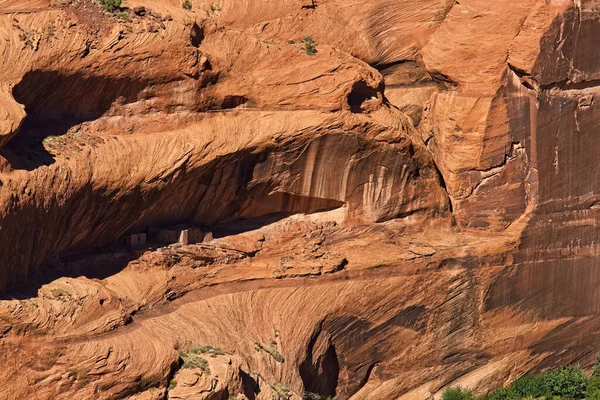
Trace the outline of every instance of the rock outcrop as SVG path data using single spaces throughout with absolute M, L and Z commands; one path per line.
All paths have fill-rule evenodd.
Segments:
M 528 372 L 577 361 L 587 367 L 596 357 L 600 319 L 597 272 L 600 192 L 595 166 L 598 128 L 600 1 L 540 0 L 493 2 L 482 0 L 394 0 L 231 1 L 127 0 L 112 13 L 91 0 L 34 1 L 0 0 L 0 397 L 9 399 L 118 398 L 147 399 L 266 399 L 297 398 L 382 399 L 438 399 L 446 386 L 459 384 L 483 393 Z M 185 243 L 158 243 L 149 233 L 172 226 L 195 226 L 204 239 Z M 126 249 L 122 242 L 127 234 L 139 234 L 139 243 Z

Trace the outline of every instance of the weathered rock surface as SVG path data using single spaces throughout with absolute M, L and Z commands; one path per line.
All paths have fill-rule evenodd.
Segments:
M 432 0 L 192 1 L 189 11 L 177 0 L 125 0 L 121 9 L 109 14 L 91 0 L 37 1 L 0 0 L 0 399 L 269 399 L 335 396 L 340 399 L 439 399 L 444 386 L 461 384 L 483 393 L 530 371 L 573 362 L 589 365 L 599 351 L 598 263 L 600 184 L 597 169 L 600 91 L 600 1 L 540 0 L 495 2 L 484 0 Z M 150 227 L 197 226 L 205 232 L 203 242 L 183 245 L 152 242 Z M 127 250 L 122 243 L 124 234 L 148 233 L 148 240 Z

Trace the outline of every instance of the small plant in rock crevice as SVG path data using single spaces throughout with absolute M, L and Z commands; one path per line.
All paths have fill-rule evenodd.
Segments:
M 327 396 L 327 397 L 319 395 L 319 394 L 306 391 L 305 391 L 302 396 L 302 399 L 305 400 L 332 400 L 334 399 L 330 396 Z
M 192 7 L 192 5 L 190 1 L 188 0 L 184 0 L 182 4 L 182 7 L 184 10 L 191 11 Z
M 273 391 L 277 394 L 278 398 L 282 400 L 286 400 L 290 397 L 291 391 L 291 390 L 284 385 L 280 383 L 275 383 L 277 384 L 269 384 L 269 385 Z
M 70 294 L 64 290 L 59 288 L 51 288 L 51 293 L 54 299 L 59 299 L 57 300 L 65 301 L 71 298 Z
M 255 341 L 254 343 L 254 347 L 257 352 L 262 351 L 263 351 L 270 355 L 276 361 L 280 363 L 284 363 L 284 358 L 275 346 L 277 345 L 277 341 L 273 340 L 272 339 L 271 344 L 268 348 L 260 343 L 261 342 Z

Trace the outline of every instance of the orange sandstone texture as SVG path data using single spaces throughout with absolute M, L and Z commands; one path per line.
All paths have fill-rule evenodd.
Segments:
M 92 0 L 36 1 L 0 0 L 0 399 L 268 399 L 336 396 L 340 399 L 438 399 L 446 385 L 462 385 L 483 393 L 528 372 L 579 361 L 585 367 L 594 361 L 600 331 L 597 264 L 600 187 L 595 166 L 598 154 L 600 54 L 600 2 L 594 0 L 456 1 L 252 0 L 192 1 L 189 11 L 177 0 L 125 0 L 117 13 L 105 13 Z M 201 243 L 158 243 L 151 233 L 175 226 L 194 226 L 203 231 Z M 147 242 L 132 250 L 123 247 L 123 235 L 147 233 Z

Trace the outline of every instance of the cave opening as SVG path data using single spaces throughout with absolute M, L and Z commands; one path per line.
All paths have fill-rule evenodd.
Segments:
M 305 398 L 331 398 L 335 397 L 337 389 L 340 366 L 335 346 L 332 342 L 327 343 L 325 351 L 320 352 L 316 349 L 322 347 L 318 345 L 319 339 L 324 339 L 321 336 L 321 328 L 319 327 L 316 334 L 311 338 L 307 348 L 306 357 L 299 365 L 299 373 L 302 380 L 305 393 Z
M 225 96 L 221 103 L 221 104 L 220 108 L 225 110 L 226 109 L 231 109 L 236 108 L 245 104 L 249 101 L 246 97 L 237 95 L 228 95 L 230 96 Z
M 33 170 L 41 166 L 54 163 L 54 156 L 44 147 L 44 140 L 51 137 L 58 137 L 68 133 L 70 129 L 84 122 L 96 119 L 106 113 L 116 101 L 125 104 L 137 101 L 140 92 L 148 86 L 147 81 L 121 77 L 113 77 L 89 75 L 82 73 L 67 74 L 57 71 L 35 70 L 27 73 L 12 91 L 13 98 L 25 107 L 26 117 L 17 133 L 0 152 L 15 169 Z
M 348 105 L 350 106 L 350 110 L 354 113 L 362 113 L 362 106 L 365 101 L 373 98 L 377 98 L 378 90 L 372 87 L 368 86 L 365 81 L 360 80 L 354 83 L 352 88 L 347 98 Z
M 191 32 L 190 38 L 192 46 L 196 47 L 196 48 L 200 47 L 201 44 L 205 37 L 203 29 L 196 23 L 194 23 L 192 27 Z

